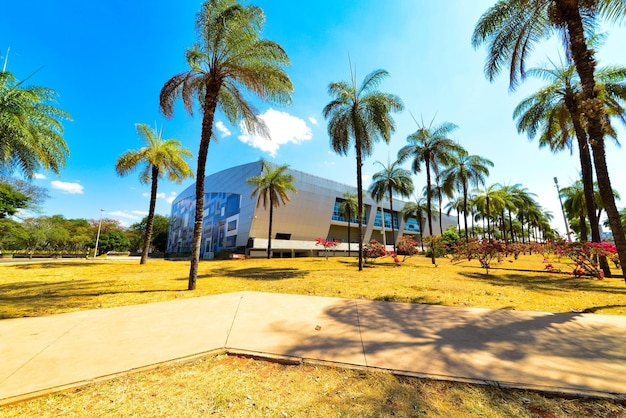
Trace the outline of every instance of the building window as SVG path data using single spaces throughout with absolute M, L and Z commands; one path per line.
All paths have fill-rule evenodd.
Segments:
M 332 221 L 347 222 L 347 220 L 340 210 L 341 205 L 346 199 L 336 198 L 335 204 L 333 210 Z M 357 214 L 351 214 L 350 224 L 358 224 Z M 367 224 L 367 217 L 364 215 L 362 224 L 365 225 Z
M 404 229 L 406 232 L 417 233 L 421 233 L 416 217 L 412 217 L 407 220 L 405 224 Z
M 391 212 L 387 211 L 384 212 L 385 220 L 385 229 L 391 229 Z M 374 225 L 376 227 L 382 228 L 382 223 L 381 218 L 382 218 L 380 210 L 377 210 Z M 393 221 L 394 221 L 394 227 L 397 231 L 398 227 L 398 216 L 396 211 Z
M 231 220 L 233 221 L 228 222 L 227 229 L 227 231 L 232 231 L 236 229 L 237 227 L 237 221 L 235 220 Z

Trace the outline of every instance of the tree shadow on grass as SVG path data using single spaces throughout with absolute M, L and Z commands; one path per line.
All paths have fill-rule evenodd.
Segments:
M 120 282 L 113 281 L 103 282 L 95 282 L 80 279 L 59 281 L 17 282 L 7 283 L 0 285 L 0 319 L 48 315 L 70 311 L 101 308 L 100 304 L 96 300 L 99 296 L 133 294 L 137 295 L 172 292 L 178 292 L 183 290 L 149 289 L 127 290 L 121 288 Z
M 100 265 L 111 265 L 111 263 L 92 261 L 84 261 L 83 263 L 81 259 L 81 262 L 74 261 L 74 262 L 53 261 L 41 262 L 33 261 L 35 262 L 27 262 L 12 264 L 10 266 L 21 270 L 42 269 L 61 269 L 81 267 Z
M 535 275 L 505 274 L 501 272 L 488 274 L 482 273 L 460 272 L 459 275 L 469 278 L 479 280 L 495 286 L 516 286 L 524 289 L 536 291 L 583 291 L 607 293 L 626 296 L 626 287 L 622 284 L 621 280 L 609 279 L 600 280 L 588 278 L 576 278 L 571 276 L 559 277 L 544 273 L 539 273 Z M 616 282 L 609 284 L 609 280 Z
M 253 267 L 249 268 L 221 268 L 216 273 L 217 275 L 248 280 L 270 281 L 275 280 L 280 280 L 306 277 L 309 273 L 308 271 L 295 268 L 283 268 L 261 267 Z M 198 279 L 205 278 L 211 278 L 215 275 L 211 273 L 198 275 Z M 189 280 L 186 278 L 182 279 L 176 279 L 179 280 Z

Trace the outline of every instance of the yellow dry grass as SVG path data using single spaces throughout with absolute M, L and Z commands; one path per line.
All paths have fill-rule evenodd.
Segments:
M 474 261 L 454 264 L 441 258 L 438 267 L 431 266 L 429 258 L 413 257 L 397 268 L 389 259 L 380 260 L 358 273 L 354 258 L 330 258 L 207 261 L 200 264 L 198 285 L 196 291 L 186 291 L 189 262 L 151 260 L 144 267 L 133 261 L 66 261 L 0 266 L 0 318 L 46 315 L 70 311 L 144 303 L 238 291 L 255 291 L 438 304 L 454 306 L 558 312 L 581 311 L 626 316 L 626 286 L 621 278 L 598 280 L 543 272 L 542 256 L 522 256 L 519 261 L 505 260 L 487 273 Z M 307 417 L 449 416 L 520 417 L 626 417 L 625 404 L 603 400 L 563 398 L 532 392 L 401 377 L 385 374 L 304 365 L 288 366 L 232 356 L 219 355 L 184 364 L 164 366 L 152 371 L 127 375 L 112 380 L 0 408 L 0 417 L 42 416 L 90 417 L 147 416 Z M 560 260 L 550 260 L 556 267 L 569 272 L 572 266 Z
M 543 271 L 542 255 L 525 255 L 518 260 L 506 259 L 486 273 L 476 261 L 453 263 L 448 259 L 439 259 L 438 268 L 431 265 L 429 259 L 419 256 L 408 258 L 399 268 L 388 258 L 380 260 L 358 273 L 355 258 L 317 258 L 205 261 L 200 263 L 197 290 L 186 291 L 189 263 L 180 261 L 150 260 L 145 266 L 133 261 L 63 261 L 0 266 L 0 318 L 49 315 L 63 312 L 138 304 L 239 291 L 253 291 L 434 304 L 453 306 L 557 312 L 586 312 L 614 315 L 626 315 L 626 287 L 622 278 L 599 279 L 575 278 L 570 274 L 548 273 Z M 554 259 L 551 264 L 563 271 L 572 271 L 568 263 Z
M 207 416 L 230 417 L 413 417 L 421 416 L 442 417 L 620 417 L 626 416 L 626 405 L 607 400 L 571 399 L 552 397 L 531 391 L 505 390 L 494 387 L 409 378 L 383 373 L 367 373 L 360 371 L 309 365 L 289 366 L 233 356 L 219 355 L 196 360 L 192 363 L 164 366 L 150 372 L 132 374 L 108 381 L 2 408 L 0 413 L 2 417 L 190 417 Z

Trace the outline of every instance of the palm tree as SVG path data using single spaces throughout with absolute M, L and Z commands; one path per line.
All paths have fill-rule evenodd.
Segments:
M 461 216 L 460 216 L 463 211 L 464 207 L 465 201 L 462 195 L 453 196 L 453 198 L 447 202 L 444 208 L 446 209 L 446 213 L 449 217 L 453 210 L 457 213 L 457 223 L 458 233 L 460 237 L 462 233 L 461 230 L 461 221 L 460 223 Z M 467 224 L 466 227 L 467 232 Z M 466 239 L 467 241 L 467 234 Z
M 623 0 L 596 0 L 582 1 L 560 0 L 502 0 L 485 12 L 477 24 L 472 37 L 472 44 L 476 47 L 488 42 L 488 57 L 485 70 L 487 76 L 491 81 L 499 73 L 503 65 L 509 64 L 510 87 L 514 88 L 519 77 L 525 78 L 525 60 L 537 41 L 547 38 L 556 32 L 560 35 L 568 55 L 572 58 L 580 79 L 582 90 L 581 108 L 585 116 L 586 128 L 593 154 L 593 160 L 600 192 L 608 215 L 623 273 L 626 281 L 626 238 L 612 191 L 606 160 L 604 137 L 606 130 L 604 129 L 605 113 L 596 83 L 594 50 L 589 47 L 587 34 L 591 33 L 600 16 L 607 16 L 616 22 L 626 15 L 626 9 Z
M 140 264 L 145 264 L 147 260 L 151 242 L 158 187 L 158 179 L 166 176 L 170 181 L 181 183 L 185 178 L 193 176 L 193 172 L 184 158 L 193 156 L 193 152 L 183 147 L 179 141 L 175 139 L 162 140 L 162 131 L 157 133 L 146 124 L 135 124 L 137 134 L 146 145 L 138 150 L 130 150 L 121 155 L 116 162 L 116 172 L 121 176 L 126 175 L 143 165 L 139 180 L 143 184 L 151 183 L 151 189 L 149 209 Z
M 570 220 L 577 219 L 578 223 L 579 240 L 582 242 L 587 242 L 587 209 L 583 184 L 582 180 L 577 180 L 573 185 L 559 189 L 560 195 L 563 199 L 563 206 Z
M 393 201 L 393 192 L 403 197 L 409 197 L 413 191 L 413 182 L 411 178 L 411 172 L 398 166 L 400 162 L 396 161 L 386 166 L 382 163 L 376 160 L 375 164 L 381 164 L 382 170 L 373 175 L 373 182 L 370 186 L 369 191 L 372 196 L 376 201 L 380 202 L 385 196 L 389 197 L 390 204 L 392 235 L 392 239 L 394 252 L 396 252 L 396 244 L 394 220 Z
M 593 194 L 594 195 L 593 166 L 580 100 L 580 83 L 576 75 L 575 66 L 550 69 L 530 69 L 528 75 L 544 79 L 551 83 L 521 102 L 514 111 L 514 118 L 518 118 L 518 132 L 526 131 L 530 140 L 540 133 L 539 147 L 548 146 L 554 153 L 567 148 L 572 150 L 572 137 L 575 136 L 578 144 L 579 158 L 581 165 L 582 184 L 585 198 L 581 202 L 587 205 L 585 212 L 588 216 L 591 228 L 592 242 L 601 242 L 598 219 L 595 213 Z M 621 103 L 626 99 L 625 68 L 609 67 L 599 69 L 596 75 L 599 82 L 597 86 L 601 91 L 600 97 L 608 115 L 616 116 L 624 122 L 624 109 Z M 615 138 L 615 131 L 607 120 L 605 127 L 609 136 Z M 607 263 L 604 274 L 611 274 Z
M 445 122 L 440 125 L 432 127 L 432 123 L 427 128 L 424 124 L 418 125 L 418 130 L 407 137 L 408 144 L 401 148 L 398 153 L 398 161 L 401 163 L 412 157 L 412 169 L 414 173 L 419 173 L 423 162 L 426 168 L 426 176 L 427 180 L 426 189 L 427 216 L 429 229 L 429 232 L 432 236 L 432 212 L 431 208 L 432 196 L 432 191 L 431 170 L 437 177 L 441 166 L 448 166 L 451 162 L 455 152 L 459 152 L 462 148 L 455 142 L 447 137 L 450 134 L 458 127 L 450 122 Z M 435 252 L 431 250 L 431 258 L 432 264 L 436 264 L 435 257 Z
M 352 216 L 357 214 L 358 210 L 358 205 L 357 196 L 349 192 L 344 192 L 343 199 L 340 204 L 339 210 L 343 217 L 347 220 L 348 226 L 348 256 L 350 256 L 351 250 L 351 220 Z
M 12 73 L 5 71 L 0 71 L 0 171 L 9 172 L 16 168 L 20 170 L 25 177 L 30 179 L 41 165 L 45 170 L 52 169 L 57 175 L 65 164 L 66 158 L 69 154 L 69 149 L 63 138 L 63 121 L 72 121 L 71 116 L 66 112 L 54 106 L 57 93 L 50 88 L 24 86 L 24 81 L 18 81 Z
M 262 204 L 266 211 L 269 204 L 269 222 L 268 239 L 267 258 L 271 259 L 271 243 L 274 208 L 280 207 L 280 204 L 286 205 L 290 200 L 289 196 L 287 192 L 297 193 L 297 189 L 293 184 L 296 178 L 293 175 L 285 173 L 289 166 L 284 165 L 274 168 L 267 161 L 263 160 L 261 162 L 262 171 L 261 175 L 252 177 L 247 180 L 247 183 L 255 187 L 251 195 L 252 198 L 258 195 L 257 208 Z
M 467 222 L 468 204 L 468 192 L 470 186 L 478 187 L 485 184 L 485 179 L 489 174 L 489 167 L 493 167 L 493 162 L 487 159 L 477 155 L 470 155 L 465 149 L 460 149 L 456 155 L 454 155 L 448 166 L 442 173 L 443 183 L 443 187 L 448 193 L 460 188 L 462 192 L 463 205 L 462 210 L 464 218 L 466 242 L 469 239 Z
M 505 200 L 499 184 L 493 184 L 483 189 L 474 191 L 475 195 L 474 203 L 481 216 L 487 220 L 487 234 L 490 240 L 493 236 L 491 226 L 491 221 L 494 215 L 499 213 L 505 208 Z
M 417 221 L 420 233 L 420 239 L 421 243 L 422 251 L 424 251 L 423 238 L 423 225 L 424 215 L 427 207 L 425 198 L 420 198 L 416 197 L 414 201 L 406 202 L 404 206 L 401 210 L 402 215 L 405 222 L 411 219 L 411 218 L 415 218 Z
M 196 286 L 204 211 L 204 181 L 208 149 L 213 133 L 213 127 L 216 109 L 220 110 L 233 125 L 242 119 L 248 132 L 256 131 L 267 136 L 267 130 L 244 95 L 246 90 L 269 102 L 283 104 L 291 102 L 292 82 L 282 68 L 290 63 L 287 54 L 277 43 L 258 38 L 264 22 L 264 12 L 257 5 L 242 6 L 234 0 L 206 0 L 196 18 L 196 29 L 199 39 L 194 46 L 186 51 L 186 60 L 190 70 L 174 76 L 164 84 L 160 94 L 160 108 L 167 117 L 173 116 L 175 100 L 181 97 L 187 112 L 192 115 L 194 98 L 198 100 L 202 114 L 202 128 L 198 155 L 195 190 L 196 205 L 188 290 L 193 290 Z
M 358 216 L 359 251 L 358 268 L 361 272 L 363 268 L 363 230 L 362 226 L 363 208 L 362 162 L 364 157 L 371 155 L 374 143 L 382 138 L 385 142 L 389 142 L 392 134 L 395 130 L 395 123 L 389 113 L 402 111 L 403 107 L 402 101 L 397 96 L 379 91 L 378 87 L 384 78 L 388 76 L 388 72 L 378 69 L 366 76 L 361 85 L 357 86 L 356 80 L 353 75 L 350 82 L 334 82 L 329 85 L 328 91 L 333 100 L 323 108 L 324 118 L 329 119 L 328 126 L 328 132 L 331 142 L 331 147 L 336 153 L 346 155 L 351 146 L 355 147 L 356 155 Z

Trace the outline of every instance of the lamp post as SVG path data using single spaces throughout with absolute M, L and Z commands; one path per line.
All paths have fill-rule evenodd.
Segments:
M 96 240 L 94 252 L 94 259 L 96 258 L 97 254 L 98 245 L 99 241 L 99 238 L 101 230 L 102 218 L 104 209 L 100 209 L 101 213 L 99 223 Z
M 565 224 L 566 231 L 567 237 L 569 242 L 571 242 L 571 237 L 567 220 L 563 206 L 562 197 L 561 198 L 557 177 L 554 177 L 554 182 L 556 186 L 559 199 L 562 212 Z

